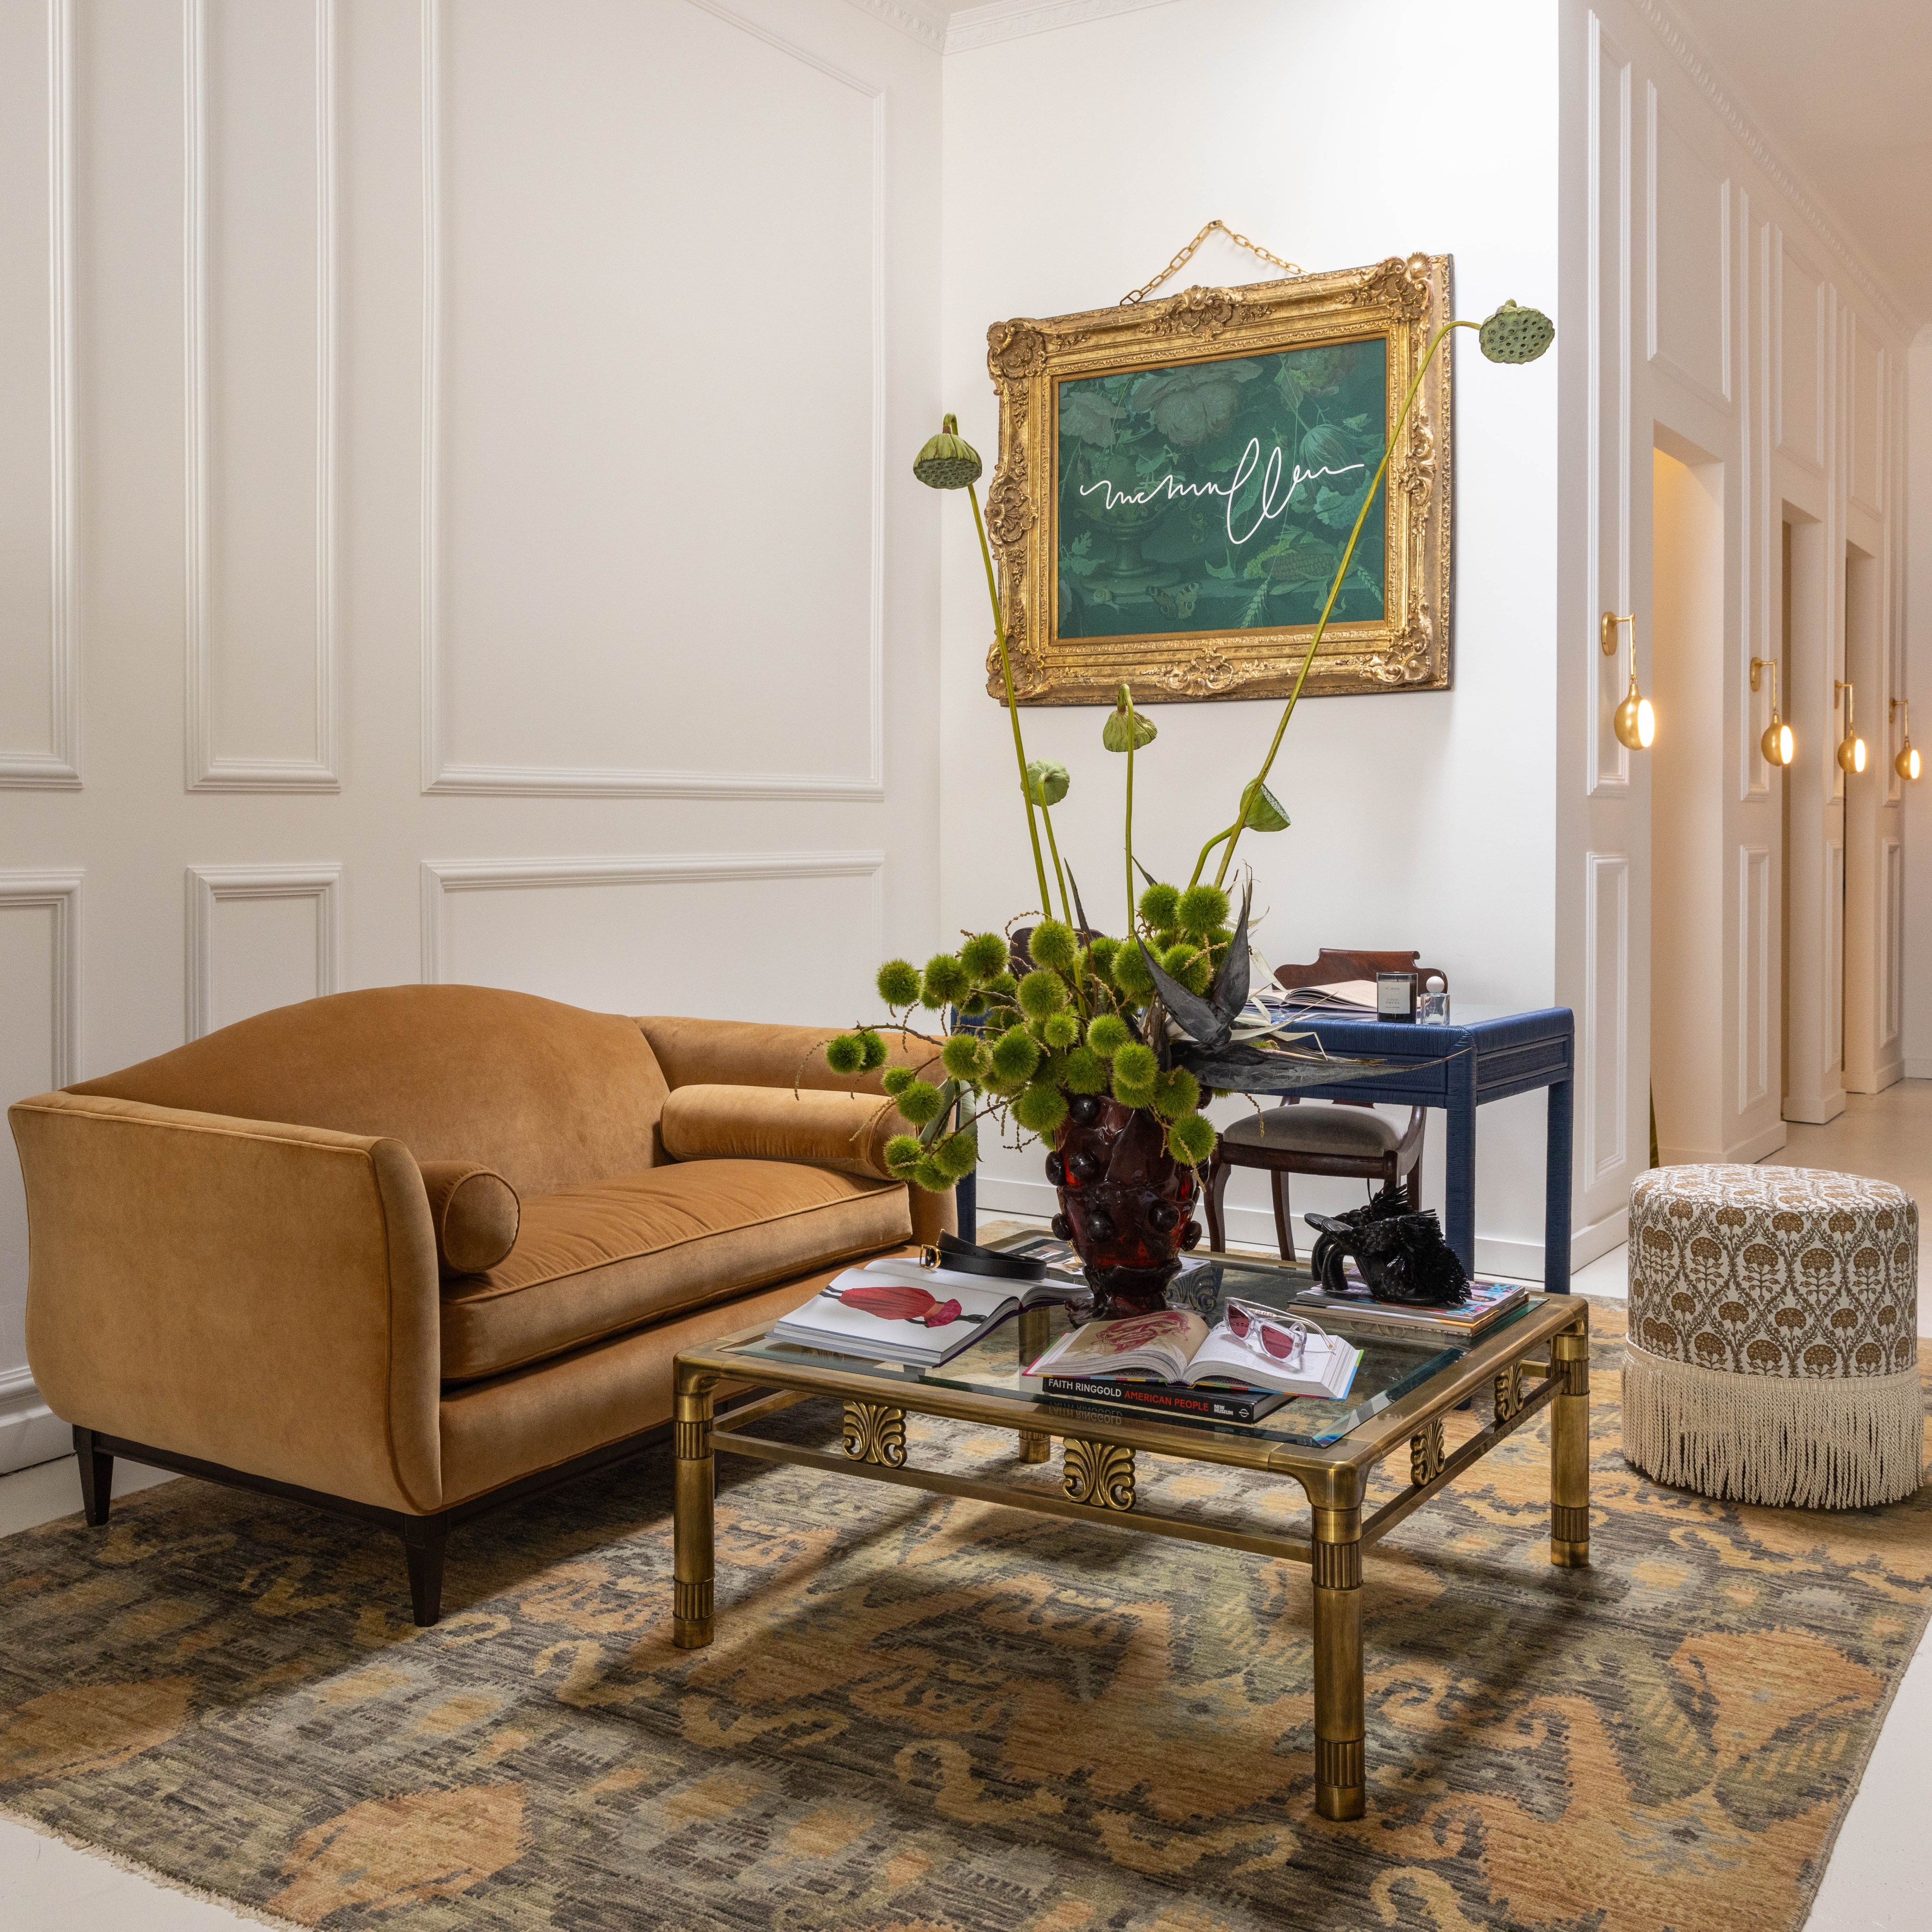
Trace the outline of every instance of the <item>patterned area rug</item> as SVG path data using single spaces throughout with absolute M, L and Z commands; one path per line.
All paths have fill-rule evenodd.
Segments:
M 734 1928 L 734 1932 L 1259 1932 L 1264 1928 L 1772 1932 L 1798 1925 L 1932 1597 L 1932 1490 L 1894 1508 L 1838 1516 L 1729 1508 L 1654 1486 L 1617 1454 L 1619 1310 L 1596 1306 L 1594 1569 L 1561 1572 L 1546 1563 L 1546 1442 L 1526 1430 L 1395 1532 L 1366 1563 L 1370 1815 L 1348 1826 L 1314 1819 L 1306 1568 L 721 1456 L 718 1642 L 694 1655 L 670 1648 L 669 1472 L 658 1456 L 460 1532 L 440 1628 L 412 1630 L 394 1542 L 363 1527 L 183 1480 L 122 1502 L 104 1534 L 72 1518 L 0 1543 L 0 1808 L 279 1922 L 332 1928 Z M 1286 1521 L 1303 1508 L 1293 1484 L 1142 1460 L 1146 1497 Z M 1021 1472 L 1008 1437 L 936 1424 L 913 1431 L 915 1460 Z M 830 1436 L 836 1415 L 800 1409 L 766 1426 Z

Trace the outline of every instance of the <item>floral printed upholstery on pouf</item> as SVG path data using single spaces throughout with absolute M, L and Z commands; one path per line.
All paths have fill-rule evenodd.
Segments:
M 1924 1411 L 1916 1365 L 1917 1208 L 1911 1198 L 1892 1184 L 1838 1173 L 1787 1167 L 1713 1164 L 1658 1168 L 1640 1175 L 1631 1190 L 1629 1328 L 1624 1372 L 1624 1452 L 1627 1460 L 1658 1480 L 1715 1496 L 1765 1504 L 1850 1508 L 1894 1501 L 1913 1493 L 1920 1482 Z

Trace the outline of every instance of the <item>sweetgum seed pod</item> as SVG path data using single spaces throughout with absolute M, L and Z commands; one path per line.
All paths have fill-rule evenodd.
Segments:
M 1076 1094 L 1099 1094 L 1108 1087 L 1110 1075 L 1107 1062 L 1090 1047 L 1076 1047 L 1066 1055 L 1060 1078 L 1067 1090 Z
M 1078 1018 L 1069 1012 L 1061 1012 L 1052 1016 L 1045 1023 L 1043 1030 L 1047 1043 L 1055 1048 L 1065 1048 L 1071 1046 L 1079 1039 L 1080 1028 Z
M 955 1034 L 948 1038 L 941 1052 L 941 1062 L 947 1074 L 957 1080 L 971 1081 L 976 1079 L 990 1063 L 990 1052 L 981 1040 L 970 1034 Z
M 1127 1024 L 1116 1015 L 1104 1014 L 1096 1016 L 1090 1024 L 1088 1031 L 1088 1045 L 1099 1055 L 1111 1057 L 1122 1048 L 1132 1043 L 1133 1036 Z
M 1067 988 L 1057 973 L 1045 968 L 1038 968 L 1028 974 L 1018 984 L 1018 997 L 1021 1008 L 1031 1019 L 1043 1019 L 1066 1006 L 1070 1000 Z
M 921 998 L 922 1004 L 934 1010 L 964 998 L 971 989 L 971 980 L 961 960 L 950 953 L 934 955 L 926 966 Z
M 858 1074 L 864 1065 L 864 1048 L 859 1036 L 854 1034 L 838 1035 L 825 1044 L 824 1056 L 830 1070 L 842 1076 Z
M 1198 938 L 1226 923 L 1231 908 L 1226 891 L 1208 883 L 1191 886 L 1179 897 L 1177 920 L 1184 932 Z
M 914 1126 L 924 1126 L 938 1117 L 944 1106 L 944 1096 L 938 1086 L 916 1079 L 905 1088 L 896 1100 L 899 1113 Z
M 915 1136 L 900 1134 L 890 1137 L 885 1145 L 884 1157 L 888 1172 L 899 1179 L 908 1178 L 925 1152 Z
M 983 982 L 994 979 L 1006 970 L 1010 955 L 1010 946 L 1004 934 L 988 932 L 970 938 L 960 949 L 959 958 L 974 980 Z
M 1118 1050 L 1114 1058 L 1114 1070 L 1116 1080 L 1124 1079 L 1136 1086 L 1152 1087 L 1160 1071 L 1156 1056 L 1150 1048 L 1138 1042 L 1132 1042 Z
M 875 983 L 879 997 L 889 1006 L 897 1009 L 909 1006 L 919 1000 L 922 983 L 918 969 L 905 959 L 893 959 L 880 966 Z
M 1176 924 L 1180 895 L 1177 888 L 1169 884 L 1157 884 L 1147 887 L 1138 902 L 1138 910 L 1143 920 L 1150 926 L 1156 928 L 1172 927 Z
M 1168 1149 L 1174 1158 L 1197 1166 L 1211 1156 L 1219 1137 L 1207 1118 L 1197 1112 L 1184 1115 L 1170 1127 L 1168 1136 Z
M 1030 1084 L 1012 1106 L 1013 1118 L 1021 1126 L 1036 1133 L 1046 1134 L 1056 1130 L 1066 1118 L 1068 1107 L 1064 1096 L 1057 1088 L 1042 1081 Z
M 1040 1046 L 1022 1028 L 1016 1027 L 1003 1034 L 992 1050 L 992 1058 L 994 1072 L 1004 1079 L 1023 1081 L 1030 1077 L 1038 1064 L 1041 1056 Z
M 1028 946 L 1035 964 L 1064 972 L 1072 970 L 1078 951 L 1078 940 L 1071 927 L 1060 920 L 1048 917 L 1042 920 L 1033 931 Z
M 886 1043 L 878 1031 L 870 1029 L 862 1029 L 857 1036 L 862 1049 L 862 1071 L 869 1072 L 878 1070 L 884 1065 L 889 1055 Z
M 902 1066 L 888 1068 L 881 1076 L 881 1084 L 886 1095 L 896 1097 L 918 1077 L 914 1069 Z

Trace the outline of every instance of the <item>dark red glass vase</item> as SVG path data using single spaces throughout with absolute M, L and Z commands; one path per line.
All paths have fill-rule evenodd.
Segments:
M 1046 1162 L 1047 1176 L 1058 1189 L 1061 1210 L 1053 1222 L 1054 1233 L 1073 1246 L 1096 1296 L 1095 1314 L 1102 1318 L 1144 1312 L 1164 1306 L 1166 1288 L 1179 1270 L 1180 1255 L 1200 1240 L 1201 1226 L 1192 1218 L 1197 1195 L 1196 1174 L 1167 1151 L 1166 1124 L 1150 1110 L 1128 1108 L 1108 1097 L 1075 1096 Z

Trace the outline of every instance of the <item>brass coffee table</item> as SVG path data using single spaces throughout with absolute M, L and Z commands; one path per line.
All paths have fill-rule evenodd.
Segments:
M 1317 1810 L 1334 1820 L 1363 1816 L 1365 1780 L 1360 1552 L 1546 1406 L 1552 1407 L 1551 1562 L 1569 1568 L 1588 1563 L 1588 1304 L 1568 1295 L 1538 1296 L 1467 1351 L 1430 1341 L 1387 1340 L 1328 1312 L 1322 1324 L 1351 1336 L 1366 1352 L 1350 1396 L 1340 1402 L 1294 1401 L 1252 1426 L 1169 1422 L 1092 1404 L 1040 1399 L 1018 1384 L 1018 1373 L 1068 1322 L 1059 1307 L 1028 1310 L 940 1368 L 922 1370 L 785 1346 L 752 1329 L 679 1356 L 676 1364 L 674 1642 L 684 1649 L 708 1646 L 713 1635 L 714 1456 L 718 1450 L 1311 1564 L 1313 1576 Z M 1290 1476 L 1303 1486 L 1312 1510 L 1312 1534 L 1304 1539 L 1234 1528 L 1138 1507 L 1135 1458 L 1141 1452 Z M 1016 1430 L 1023 1462 L 1048 1461 L 1055 1437 L 1064 1444 L 1062 1495 L 968 1479 L 910 1465 L 904 1424 L 908 1413 Z M 1208 1315 L 1230 1294 L 1284 1307 L 1306 1272 L 1246 1257 L 1216 1256 L 1178 1283 L 1173 1297 Z M 823 1395 L 843 1401 L 842 1454 L 750 1433 L 760 1417 Z M 1408 1482 L 1395 1497 L 1364 1515 L 1370 1472 L 1406 1448 Z M 1473 1400 L 1485 1425 L 1452 1452 L 1445 1449 L 1444 1417 Z M 714 1416 L 714 1395 L 721 1384 L 772 1390 Z

